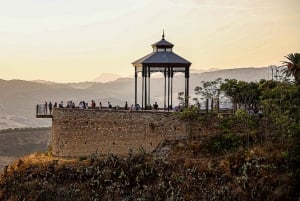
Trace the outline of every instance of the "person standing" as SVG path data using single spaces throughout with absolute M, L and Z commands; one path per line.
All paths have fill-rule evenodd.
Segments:
M 126 100 L 125 105 L 125 110 L 128 110 L 128 104 Z
M 63 108 L 63 101 L 61 101 L 60 105 L 59 103 L 59 108 Z
M 96 105 L 95 101 L 93 99 L 91 105 L 92 109 L 95 109 Z
M 49 114 L 52 114 L 52 105 L 51 100 L 48 105 L 49 109 Z
M 155 110 L 158 110 L 158 105 L 156 101 L 153 106 L 154 111 Z
M 47 111 L 48 105 L 47 101 L 45 101 L 44 106 L 44 113 L 47 114 Z

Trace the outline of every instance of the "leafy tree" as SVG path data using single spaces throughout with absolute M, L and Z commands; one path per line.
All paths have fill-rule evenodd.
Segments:
M 300 117 L 300 87 L 292 84 L 288 82 L 266 81 L 261 83 L 259 88 L 261 91 L 261 103 L 263 106 L 266 117 L 271 123 L 273 123 L 272 127 L 274 128 L 273 134 L 276 134 L 281 137 L 281 141 L 282 143 L 286 142 L 290 139 L 294 138 L 295 139 L 299 137 L 300 130 L 299 129 Z
M 295 86 L 288 82 L 281 82 L 273 81 L 269 80 L 271 81 L 267 81 L 260 83 L 259 89 L 261 94 L 260 98 L 265 110 L 267 110 L 267 112 L 271 112 L 277 109 L 278 109 L 282 112 L 284 111 L 288 111 L 291 115 L 295 114 L 295 110 L 299 104 L 299 87 Z
M 259 103 L 260 92 L 259 89 L 259 84 L 255 82 L 250 82 L 250 83 L 243 81 L 238 81 L 235 79 L 226 79 L 224 83 L 221 84 L 221 89 L 225 94 L 226 95 L 231 98 L 231 100 L 234 105 L 235 110 L 237 109 L 237 105 L 244 105 L 245 110 L 246 109 L 254 109 L 256 110 Z
M 300 53 L 291 53 L 284 57 L 289 60 L 287 61 L 282 61 L 282 62 L 287 68 L 283 70 L 287 77 L 293 76 L 295 81 L 296 85 L 300 85 Z
M 241 99 L 242 103 L 244 104 L 245 108 L 257 110 L 257 106 L 259 102 L 260 92 L 259 88 L 259 84 L 255 82 L 249 82 L 251 83 L 244 82 L 238 83 L 242 85 L 239 87 L 243 88 L 240 99 Z
M 220 87 L 221 91 L 222 91 L 226 94 L 225 95 L 231 98 L 231 102 L 233 103 L 235 111 L 237 107 L 237 103 L 239 102 L 238 93 L 239 89 L 240 90 L 238 87 L 238 81 L 235 79 L 225 79 L 225 82 L 222 83 Z
M 214 100 L 215 99 L 219 100 L 220 90 L 220 86 L 222 82 L 222 80 L 223 79 L 219 78 L 213 81 L 206 81 L 208 82 L 203 81 L 201 82 L 202 86 L 196 86 L 194 90 L 196 94 L 201 96 L 201 99 L 205 98 L 205 99 L 209 100 L 210 98 L 211 102 L 211 110 L 213 110 Z

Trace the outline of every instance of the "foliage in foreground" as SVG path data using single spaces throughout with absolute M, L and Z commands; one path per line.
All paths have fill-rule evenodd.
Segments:
M 101 158 L 94 155 L 90 158 L 65 161 L 42 154 L 37 154 L 18 160 L 4 172 L 0 179 L 0 200 L 107 200 L 296 200 L 300 196 L 297 190 L 298 180 L 288 165 L 285 147 L 274 144 L 266 144 L 262 146 L 255 146 L 245 149 L 238 145 L 234 152 L 212 154 L 207 151 L 207 146 L 199 140 L 185 140 L 176 142 L 166 142 L 165 146 L 170 146 L 170 152 L 167 157 L 160 157 L 142 152 L 134 156 L 130 151 L 127 157 L 118 157 L 111 154 Z

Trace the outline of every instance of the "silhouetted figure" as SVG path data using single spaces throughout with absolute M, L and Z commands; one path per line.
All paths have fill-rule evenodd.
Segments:
M 158 109 L 158 105 L 156 101 L 153 106 L 153 109 L 157 110 Z
M 63 101 L 61 101 L 60 105 L 59 103 L 59 108 L 63 108 Z
M 57 108 L 57 102 L 55 102 L 53 107 L 56 108 Z
M 79 106 L 80 109 L 84 109 L 85 108 L 84 101 L 80 101 Z
M 102 109 L 102 105 L 101 100 L 99 104 L 99 109 Z
M 47 101 L 45 101 L 44 106 L 44 110 L 45 114 L 47 114 L 47 110 L 48 106 Z
M 126 100 L 125 105 L 125 110 L 128 110 L 128 104 Z
M 49 109 L 49 113 L 52 114 L 52 105 L 51 100 L 48 105 Z
M 110 102 L 108 102 L 108 108 L 111 109 L 112 109 L 112 106 Z
M 73 101 L 68 101 L 67 104 L 66 108 L 67 107 L 68 108 L 72 108 L 72 105 Z
M 141 108 L 139 104 L 136 104 L 135 106 L 135 110 L 140 110 Z
M 93 99 L 92 102 L 91 106 L 94 110 L 96 106 L 96 104 L 94 100 Z

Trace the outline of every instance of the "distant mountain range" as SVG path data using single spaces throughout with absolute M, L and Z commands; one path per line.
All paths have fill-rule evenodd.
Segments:
M 121 76 L 116 74 L 108 73 L 102 73 L 102 74 L 93 80 L 93 82 L 99 82 L 104 83 L 117 80 L 117 79 L 121 78 Z
M 116 75 L 111 74 L 106 74 L 97 78 L 92 82 L 68 83 L 57 83 L 40 80 L 33 81 L 13 80 L 0 80 L 0 129 L 20 127 L 28 127 L 49 126 L 51 122 L 49 119 L 35 119 L 35 108 L 36 104 L 48 101 L 56 102 L 73 100 L 77 105 L 82 100 L 90 102 L 95 99 L 97 106 L 101 100 L 104 107 L 109 100 L 113 105 L 123 105 L 127 100 L 129 104 L 134 103 L 134 78 L 122 78 Z M 228 79 L 233 78 L 238 80 L 253 81 L 257 81 L 261 79 L 268 79 L 270 76 L 266 67 L 260 68 L 238 68 L 234 69 L 218 70 L 207 72 L 203 72 L 195 70 L 191 70 L 190 83 L 190 93 L 191 95 L 195 87 L 201 85 L 201 81 L 211 81 L 219 78 Z M 151 102 L 157 101 L 161 105 L 163 101 L 163 87 L 164 81 L 162 77 L 154 78 L 151 79 Z M 184 77 L 181 73 L 173 78 L 173 99 L 176 103 L 178 91 L 184 91 Z M 138 79 L 138 101 L 140 101 L 141 93 L 141 78 Z M 109 77 L 115 81 L 105 79 Z M 106 75 L 108 76 L 104 79 Z

